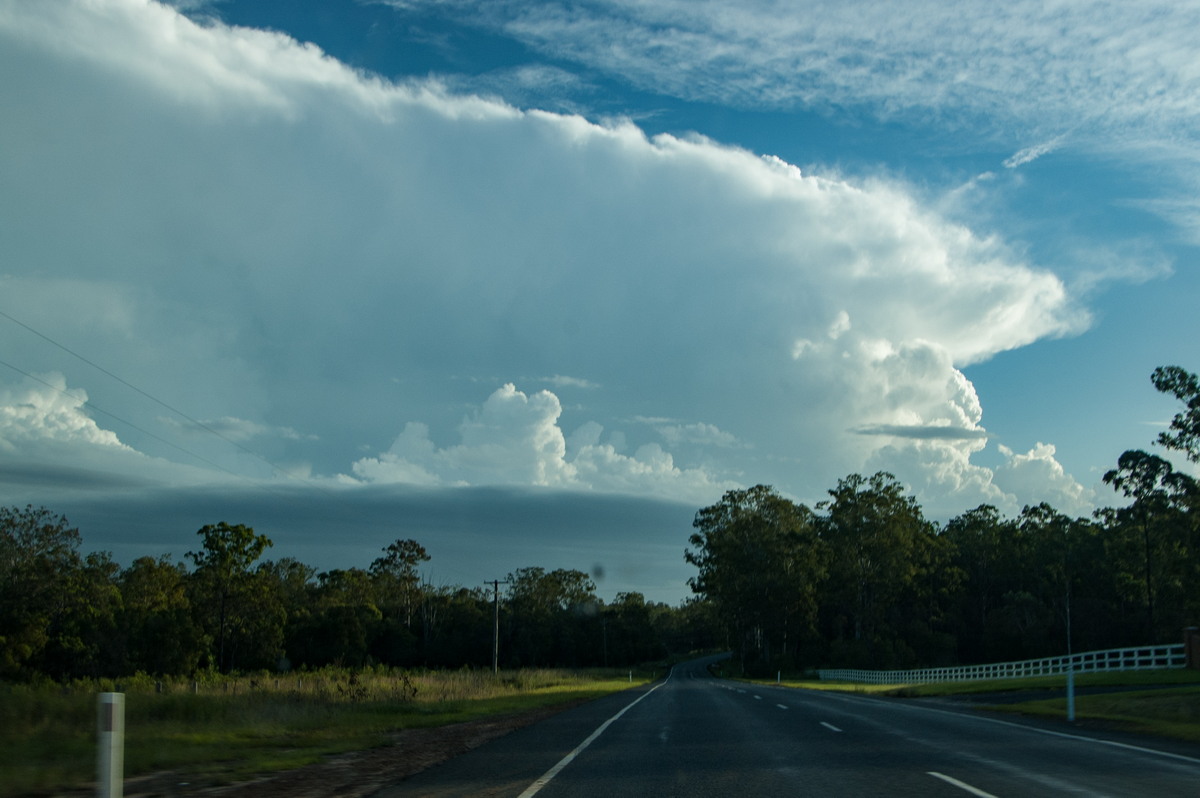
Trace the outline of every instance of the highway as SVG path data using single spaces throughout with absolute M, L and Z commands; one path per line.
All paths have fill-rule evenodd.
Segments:
M 917 702 L 749 685 L 711 678 L 702 660 L 677 666 L 667 680 L 579 707 L 507 736 L 378 793 L 377 798 L 476 796 L 619 798 L 623 796 L 897 796 L 1026 798 L 1032 796 L 1200 796 L 1200 747 L 1159 744 L 1145 739 L 1076 730 L 1065 724 L 1026 724 L 983 713 L 962 712 Z

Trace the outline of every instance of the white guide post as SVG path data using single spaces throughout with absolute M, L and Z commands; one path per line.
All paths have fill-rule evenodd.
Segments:
M 1075 720 L 1075 691 L 1074 668 L 1067 671 L 1067 720 L 1073 723 Z
M 123 798 L 124 718 L 125 697 L 124 693 L 100 693 L 98 701 L 98 717 L 97 798 Z

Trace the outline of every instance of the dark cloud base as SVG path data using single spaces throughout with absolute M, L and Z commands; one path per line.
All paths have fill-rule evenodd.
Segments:
M 621 591 L 640 591 L 650 599 L 674 604 L 691 594 L 685 582 L 695 571 L 682 560 L 696 507 L 680 503 L 602 494 L 495 488 L 418 489 L 402 486 L 326 489 L 274 486 L 261 489 L 173 489 L 41 502 L 80 529 L 86 550 L 109 550 L 123 565 L 140 556 L 168 554 L 178 559 L 198 547 L 197 529 L 215 522 L 243 523 L 272 538 L 271 558 L 293 557 L 320 570 L 368 566 L 388 542 L 409 537 L 424 545 L 432 557 L 425 570 L 435 584 L 478 586 L 521 567 L 576 568 L 594 574 L 601 597 L 609 598 Z

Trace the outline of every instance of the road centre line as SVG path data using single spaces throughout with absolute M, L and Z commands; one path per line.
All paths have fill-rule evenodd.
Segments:
M 673 668 L 664 681 L 651 688 L 603 723 L 587 738 L 548 771 L 532 783 L 518 798 L 531 798 L 550 782 L 555 776 L 581 753 L 613 723 L 642 700 L 667 683 L 673 674 Z
M 954 778 L 934 771 L 928 771 L 927 774 L 959 788 L 979 798 L 998 798 L 993 795 Z
M 754 695 L 753 698 L 756 700 L 762 700 L 762 696 L 758 695 Z
M 777 707 L 782 710 L 787 710 L 789 706 L 781 704 L 776 704 Z
M 842 733 L 841 729 L 829 723 L 823 721 L 819 724 L 834 732 Z

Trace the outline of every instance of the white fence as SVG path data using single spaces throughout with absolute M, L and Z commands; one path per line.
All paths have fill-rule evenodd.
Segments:
M 1187 664 L 1184 644 L 1167 645 L 1113 649 L 1080 653 L 1064 656 L 1014 662 L 901 671 L 839 670 L 819 670 L 819 679 L 827 681 L 845 681 L 872 684 L 902 684 L 999 679 L 1061 674 L 1071 671 L 1076 673 L 1184 668 Z

